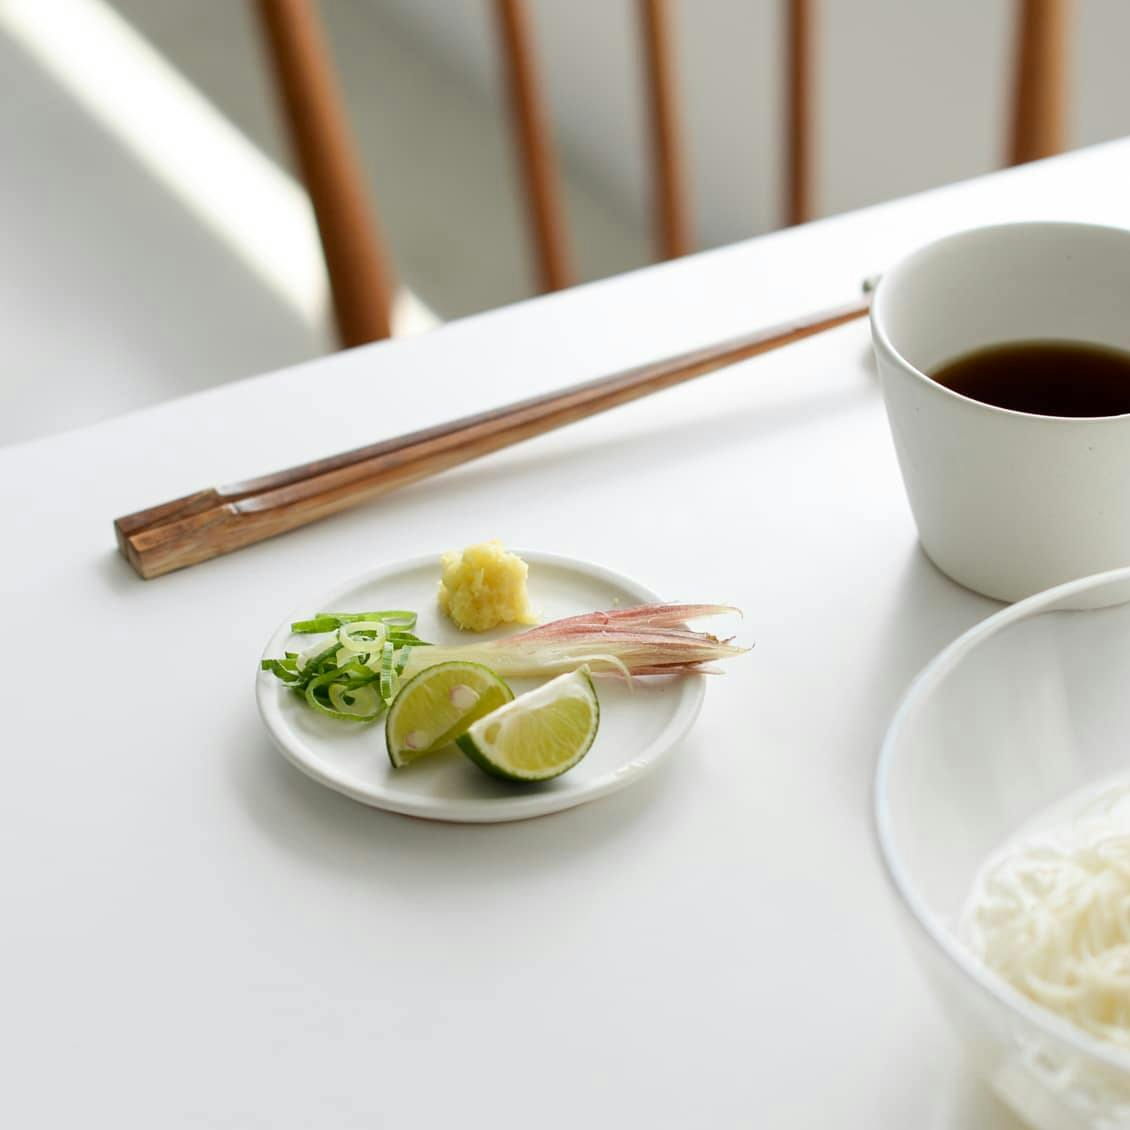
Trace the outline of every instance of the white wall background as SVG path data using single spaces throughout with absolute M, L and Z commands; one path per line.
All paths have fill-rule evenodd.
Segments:
M 820 7 L 821 141 L 819 207 L 828 214 L 990 171 L 1000 164 L 1016 4 L 1007 0 L 824 0 Z M 698 232 L 705 245 L 725 242 L 777 226 L 779 213 L 781 0 L 681 0 L 676 6 L 683 103 L 693 165 Z M 559 136 L 573 158 L 628 211 L 645 208 L 643 102 L 633 0 L 531 0 L 539 53 L 544 62 Z M 1130 38 L 1130 4 L 1123 0 L 1081 0 L 1076 4 L 1073 72 L 1072 145 L 1086 145 L 1130 132 L 1130 75 L 1124 58 Z M 481 0 L 370 0 L 387 10 L 481 88 L 493 90 L 498 80 L 490 7 Z

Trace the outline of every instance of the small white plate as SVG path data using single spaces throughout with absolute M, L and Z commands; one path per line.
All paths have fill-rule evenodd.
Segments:
M 274 742 L 291 762 L 318 782 L 369 805 L 406 815 L 457 822 L 499 822 L 539 816 L 604 796 L 639 779 L 685 734 L 696 719 L 704 697 L 705 677 L 699 674 L 638 679 L 632 687 L 615 678 L 597 679 L 602 718 L 597 738 L 583 761 L 559 779 L 522 786 L 492 779 L 455 750 L 442 752 L 399 770 L 392 769 L 386 752 L 383 722 L 356 724 L 335 720 L 312 711 L 269 672 L 259 672 L 256 690 L 258 708 Z M 419 612 L 418 635 L 437 644 L 467 643 L 490 636 L 461 633 L 439 612 L 436 600 L 439 554 L 383 566 L 327 596 L 311 598 L 281 625 L 265 648 L 264 657 L 277 657 L 300 648 L 301 637 L 292 636 L 289 623 L 320 611 L 409 608 Z M 519 551 L 530 566 L 530 597 L 542 622 L 583 612 L 657 601 L 656 594 L 628 578 L 592 564 L 539 552 Z M 516 695 L 536 685 L 536 681 L 513 680 Z

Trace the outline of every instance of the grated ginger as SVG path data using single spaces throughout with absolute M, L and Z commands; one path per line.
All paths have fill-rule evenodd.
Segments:
M 528 565 L 519 557 L 504 550 L 499 541 L 493 540 L 466 548 L 461 552 L 448 552 L 442 556 L 442 575 L 438 595 L 440 607 L 458 627 L 465 630 L 482 631 L 507 623 L 532 624 L 536 622 L 530 606 L 527 590 Z

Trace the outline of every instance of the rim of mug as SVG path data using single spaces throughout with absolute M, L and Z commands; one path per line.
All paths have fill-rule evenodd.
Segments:
M 893 281 L 918 259 L 936 251 L 939 247 L 1006 230 L 1033 229 L 1067 229 L 1077 232 L 1086 231 L 1130 239 L 1130 229 L 1109 225 L 1084 222 L 1050 221 L 1023 221 L 984 225 L 963 229 L 931 241 L 916 248 L 901 258 L 880 277 L 871 302 L 869 319 L 874 347 L 885 354 L 899 368 L 936 393 L 970 406 L 985 413 L 1030 420 L 1048 421 L 1055 425 L 1118 423 L 1130 418 L 1130 412 L 1114 415 L 1086 416 L 1059 416 L 1025 412 L 986 403 L 960 393 L 938 382 L 909 361 L 894 344 L 885 324 L 885 295 Z

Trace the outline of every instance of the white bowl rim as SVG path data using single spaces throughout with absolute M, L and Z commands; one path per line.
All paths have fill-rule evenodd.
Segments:
M 896 709 L 883 740 L 877 764 L 874 785 L 874 820 L 879 849 L 889 881 L 929 941 L 985 994 L 1019 1014 L 1034 1027 L 1121 1072 L 1130 1074 L 1130 1053 L 1096 1037 L 1029 1000 L 984 965 L 929 908 L 902 867 L 894 847 L 888 791 L 888 779 L 902 730 L 934 689 L 970 651 L 1006 627 L 1080 593 L 1121 581 L 1130 582 L 1130 565 L 1085 577 L 1050 588 L 1009 606 L 981 621 L 945 648 L 913 679 Z
M 883 272 L 876 285 L 869 312 L 869 320 L 875 348 L 885 354 L 890 362 L 938 395 L 964 403 L 983 415 L 1013 417 L 1048 422 L 1053 426 L 1064 428 L 1082 423 L 1093 426 L 1112 426 L 1108 423 L 1123 424 L 1130 413 L 1084 417 L 1058 416 L 1018 411 L 980 401 L 957 392 L 935 380 L 908 360 L 892 340 L 887 325 L 886 296 L 891 288 L 891 280 L 916 263 L 918 259 L 943 246 L 1004 232 L 1022 235 L 1037 229 L 1081 232 L 1123 238 L 1130 237 L 1130 229 L 1110 224 L 1099 224 L 1082 221 L 1034 219 L 979 225 L 948 233 L 913 249 Z

